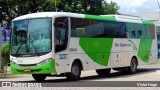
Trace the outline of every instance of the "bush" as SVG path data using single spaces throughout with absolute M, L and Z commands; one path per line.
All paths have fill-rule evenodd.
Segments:
M 5 65 L 10 62 L 10 57 L 9 52 L 10 54 L 10 50 L 9 46 L 10 46 L 8 42 L 7 45 L 6 43 L 3 47 L 2 45 L 1 57 L 2 55 L 3 64 Z

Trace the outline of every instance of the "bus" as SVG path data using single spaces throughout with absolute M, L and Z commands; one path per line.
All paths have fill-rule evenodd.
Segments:
M 158 52 L 157 50 L 158 54 L 158 59 L 160 56 L 160 25 L 156 23 L 155 24 L 156 31 L 157 39 L 157 46 L 158 50 L 157 48 Z
M 76 80 L 80 79 L 81 71 L 90 70 L 96 70 L 97 75 L 107 75 L 110 73 L 111 69 L 124 72 L 135 73 L 137 72 L 137 66 L 141 65 L 157 63 L 157 43 L 155 30 L 155 26 L 153 22 L 143 20 L 138 17 L 123 15 L 95 15 L 83 14 L 64 12 L 40 12 L 38 13 L 33 13 L 21 16 L 18 17 L 12 20 L 12 25 L 10 45 L 10 63 L 11 71 L 16 74 L 31 74 L 36 81 L 44 81 L 47 76 L 54 75 L 66 76 L 67 79 L 72 80 Z

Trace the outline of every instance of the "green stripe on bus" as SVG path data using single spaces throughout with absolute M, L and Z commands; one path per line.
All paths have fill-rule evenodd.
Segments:
M 116 21 L 116 18 L 108 16 L 101 16 L 91 15 L 85 14 L 85 18 L 87 19 L 91 19 L 102 20 L 115 21 Z
M 143 61 L 147 63 L 149 60 L 150 55 L 151 51 L 152 43 L 152 39 L 141 39 L 140 41 L 138 53 L 139 58 Z
M 10 64 L 11 69 L 12 73 L 17 74 L 47 74 L 56 73 L 55 60 L 53 60 L 49 62 L 42 65 L 36 66 L 32 66 L 28 67 L 30 66 L 26 67 L 16 66 L 11 63 Z M 31 69 L 31 72 L 24 72 L 24 69 L 27 68 Z
M 146 21 L 147 20 L 142 20 L 142 23 L 148 25 L 154 25 L 154 22 Z
M 80 39 L 79 43 L 81 47 L 88 56 L 95 62 L 103 66 L 107 66 L 108 64 L 111 52 L 111 50 L 113 42 L 113 38 L 80 38 Z

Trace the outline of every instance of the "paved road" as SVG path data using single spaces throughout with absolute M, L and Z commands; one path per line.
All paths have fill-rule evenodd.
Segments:
M 129 90 L 127 89 L 132 90 L 160 90 L 159 88 L 145 87 L 135 87 L 137 84 L 137 82 L 144 81 L 148 81 L 147 83 L 159 84 L 158 85 L 160 88 L 160 82 L 151 82 L 154 81 L 160 81 L 160 64 L 156 64 L 154 65 L 146 65 L 138 67 L 138 70 L 136 74 L 125 74 L 121 72 L 119 72 L 112 70 L 110 75 L 106 76 L 107 77 L 102 77 L 98 76 L 94 70 L 87 71 L 83 71 L 81 77 L 82 78 L 78 81 L 74 82 L 67 81 L 65 77 L 47 77 L 46 82 L 41 84 L 43 84 L 48 83 L 46 84 L 54 87 L 46 88 L 48 87 L 40 88 L 28 88 L 30 89 L 37 90 L 35 89 L 44 90 L 101 90 L 99 89 L 106 90 Z M 23 83 L 36 83 L 32 77 L 30 76 L 32 75 L 17 75 L 15 76 L 10 76 L 7 78 L 0 78 L 0 81 L 19 81 Z M 2 87 L 4 88 L 0 88 L 0 90 L 2 89 L 9 90 L 28 90 L 25 88 L 6 88 Z M 113 85 L 116 84 L 120 86 L 121 85 L 125 86 L 129 85 L 135 88 L 127 87 L 126 88 L 120 87 L 109 87 Z M 108 86 L 106 87 L 96 86 L 98 85 L 102 85 L 100 84 Z M 132 85 L 131 83 L 133 83 L 133 86 Z M 105 82 L 102 82 L 103 80 Z M 101 82 L 99 82 L 100 80 Z M 135 82 L 132 82 L 133 81 Z M 82 86 L 84 87 L 81 87 Z M 56 87 L 58 88 L 55 88 Z M 79 87 L 81 88 L 78 88 Z
M 119 72 L 112 70 L 110 75 L 109 75 L 105 77 L 98 76 L 94 70 L 87 71 L 83 71 L 81 77 L 80 81 L 160 81 L 160 64 L 155 64 L 153 65 L 146 65 L 140 66 L 139 65 L 138 70 L 136 74 L 127 74 L 120 72 Z M 23 81 L 34 82 L 34 80 L 31 75 L 15 75 L 17 76 L 13 75 L 15 76 L 7 76 L 10 78 L 1 78 L 0 81 Z M 66 81 L 66 78 L 64 77 L 55 77 L 51 76 L 46 78 L 46 82 L 61 82 Z

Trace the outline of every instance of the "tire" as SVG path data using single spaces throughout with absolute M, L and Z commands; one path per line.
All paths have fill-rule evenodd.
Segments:
M 65 74 L 67 79 L 72 81 L 79 80 L 81 73 L 81 67 L 80 63 L 76 62 L 73 62 L 71 69 L 71 72 Z
M 133 74 L 137 72 L 137 60 L 134 58 L 133 57 L 130 63 L 130 67 L 128 68 L 129 72 L 129 73 Z
M 47 76 L 46 74 L 32 74 L 32 77 L 37 81 L 44 81 Z
M 107 69 L 100 69 L 96 70 L 96 72 L 98 75 L 105 76 L 110 74 L 111 68 Z

